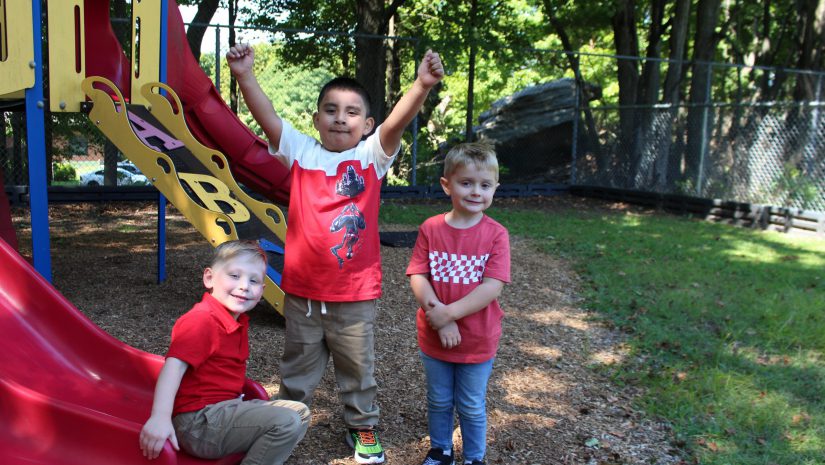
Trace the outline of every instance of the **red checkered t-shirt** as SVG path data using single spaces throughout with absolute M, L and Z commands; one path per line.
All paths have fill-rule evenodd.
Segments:
M 506 283 L 510 283 L 510 253 L 508 232 L 503 226 L 485 215 L 476 226 L 465 229 L 456 229 L 446 224 L 445 215 L 441 214 L 430 218 L 421 225 L 410 263 L 406 271 L 407 275 L 426 274 L 439 300 L 446 305 L 461 299 L 482 283 L 484 277 L 497 279 Z M 423 310 L 419 308 L 417 316 L 418 339 L 420 347 L 425 354 L 439 360 L 456 363 L 481 363 L 495 356 L 501 334 L 502 311 L 497 300 L 493 300 L 487 307 L 457 321 L 462 340 L 458 346 L 451 349 L 442 349 L 438 333 L 428 325 Z

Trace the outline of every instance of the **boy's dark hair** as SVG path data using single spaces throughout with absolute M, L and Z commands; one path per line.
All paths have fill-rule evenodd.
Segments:
M 328 91 L 335 89 L 351 91 L 355 92 L 360 95 L 363 100 L 366 107 L 365 110 L 367 118 L 371 115 L 371 99 L 365 87 L 361 83 L 354 79 L 349 77 L 338 77 L 331 80 L 324 85 L 320 91 L 316 106 L 319 108 L 322 101 Z

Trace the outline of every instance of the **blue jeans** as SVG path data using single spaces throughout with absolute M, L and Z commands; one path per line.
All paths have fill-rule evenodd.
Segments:
M 455 411 L 458 415 L 463 442 L 463 457 L 464 461 L 483 460 L 486 450 L 486 396 L 487 384 L 492 371 L 494 358 L 478 364 L 455 363 L 438 360 L 428 356 L 422 352 L 421 356 L 427 380 L 428 421 L 432 448 L 453 449 L 452 441 Z

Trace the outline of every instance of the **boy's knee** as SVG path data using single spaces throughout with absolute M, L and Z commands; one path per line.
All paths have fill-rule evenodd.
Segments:
M 305 417 L 300 412 L 290 410 L 279 420 L 278 425 L 273 425 L 273 427 L 279 430 L 279 433 L 287 437 L 291 438 L 297 443 L 304 435 L 308 428 L 309 420 L 309 416 L 308 411 Z
M 484 402 L 458 402 L 456 405 L 456 410 L 459 415 L 466 418 L 477 418 L 486 416 L 486 410 Z
M 284 408 L 279 409 L 279 417 L 274 426 L 278 427 L 291 434 L 300 436 L 305 432 L 309 424 L 311 416 L 310 409 L 304 404 L 300 402 L 287 401 L 287 405 L 280 405 Z

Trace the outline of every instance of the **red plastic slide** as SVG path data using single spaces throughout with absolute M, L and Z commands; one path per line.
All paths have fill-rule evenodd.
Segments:
M 161 357 L 140 351 L 117 340 L 91 322 L 46 281 L 6 241 L 0 241 L 0 387 L 0 461 L 5 465 L 150 465 L 234 464 L 243 456 L 234 455 L 218 461 L 205 461 L 174 451 L 168 442 L 159 458 L 150 462 L 142 456 L 138 444 L 139 431 L 150 412 L 155 381 L 163 362 Z M 266 398 L 266 391 L 257 383 L 247 381 L 246 398 Z
M 269 155 L 267 143 L 258 137 L 232 112 L 192 54 L 186 38 L 183 22 L 175 0 L 168 0 L 167 84 L 175 90 L 184 106 L 185 117 L 191 132 L 200 142 L 225 154 L 229 161 L 234 178 L 247 187 L 273 201 L 286 205 L 288 201 L 290 181 L 289 169 Z

